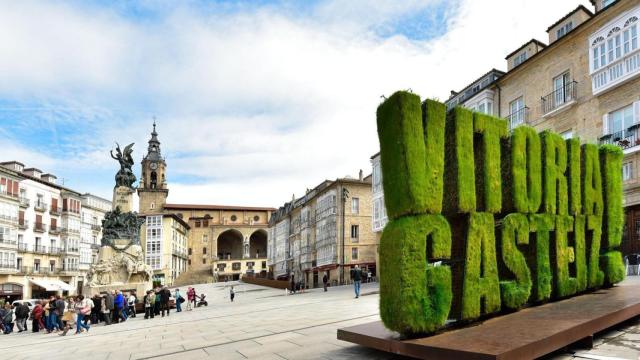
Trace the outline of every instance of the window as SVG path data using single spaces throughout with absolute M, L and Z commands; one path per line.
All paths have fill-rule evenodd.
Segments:
M 39 272 L 40 270 L 40 259 L 34 259 L 34 272 Z
M 608 119 L 608 129 L 610 134 L 618 135 L 620 141 L 624 136 L 623 131 L 627 129 L 634 124 L 633 105 L 628 106 L 623 108 L 610 113 L 609 112 Z
M 351 225 L 351 238 L 354 239 L 358 239 L 359 235 L 359 225 Z
M 622 165 L 623 176 L 623 181 L 626 181 L 631 179 L 633 175 L 632 173 L 633 169 L 632 162 L 627 162 Z
M 203 234 L 202 237 L 202 242 L 204 243 L 208 242 L 208 234 Z
M 569 86 L 568 86 L 570 82 L 569 77 L 569 72 L 566 72 L 557 77 L 553 79 L 554 97 L 555 102 L 555 106 L 554 108 L 566 102 L 571 100 L 571 95 L 569 91 L 570 90 Z
M 232 215 L 230 219 L 231 219 L 231 221 L 235 222 L 237 220 L 237 216 L 236 215 Z
M 265 269 L 267 268 L 266 261 L 262 261 L 262 268 Z
M 352 214 L 359 214 L 359 198 L 354 198 L 356 197 L 352 198 L 351 210 Z
M 192 248 L 188 248 L 188 255 L 192 255 Z
M 55 260 L 50 260 L 50 266 L 49 268 L 50 272 L 54 272 L 55 270 Z
M 202 264 L 206 264 L 206 258 L 203 258 L 202 260 Z
M 351 250 L 351 259 L 354 260 L 358 260 L 358 249 L 357 247 L 353 247 Z
M 256 217 L 255 215 L 253 219 L 256 223 L 257 222 L 260 220 L 260 217 L 256 215 Z
M 191 265 L 191 259 L 187 259 L 189 260 L 187 261 L 189 266 Z
M 204 219 L 202 223 L 204 224 L 201 226 L 205 227 L 208 227 L 209 223 L 207 222 L 209 221 L 205 219 L 205 221 Z
M 557 39 L 561 38 L 562 37 L 572 30 L 573 26 L 572 22 L 570 21 L 563 26 L 557 30 Z
M 571 128 L 570 130 L 565 131 L 560 134 L 561 135 L 563 139 L 568 140 L 566 139 L 571 139 L 573 137 Z
M 514 67 L 517 66 L 522 63 L 527 59 L 527 52 L 525 51 L 521 53 L 514 58 L 513 63 Z
M 151 203 L 150 204 L 150 209 L 153 209 L 151 210 L 155 209 L 155 203 L 153 202 Z
M 200 220 L 196 220 L 195 223 L 195 227 L 201 227 L 201 222 Z
M 207 253 L 207 248 L 205 247 L 203 247 L 203 255 L 206 255 Z
M 232 264 L 232 270 L 237 271 L 241 269 L 241 263 L 239 262 L 235 262 L 233 263 Z
M 603 0 L 602 2 L 602 6 L 603 8 L 608 6 L 612 4 L 612 3 L 616 1 L 614 0 Z
M 524 101 L 523 97 L 519 97 L 510 103 L 510 113 L 509 117 L 510 125 L 511 129 L 516 128 L 515 127 L 524 123 Z

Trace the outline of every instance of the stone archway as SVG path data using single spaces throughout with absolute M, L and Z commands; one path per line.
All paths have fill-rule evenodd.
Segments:
M 249 258 L 265 258 L 267 255 L 267 233 L 264 229 L 259 229 L 251 234 L 249 241 L 250 248 L 249 253 Z
M 218 236 L 217 241 L 217 252 L 218 258 L 222 260 L 233 259 L 243 259 L 243 242 L 244 238 L 243 234 L 239 231 L 235 229 L 230 229 L 223 232 Z

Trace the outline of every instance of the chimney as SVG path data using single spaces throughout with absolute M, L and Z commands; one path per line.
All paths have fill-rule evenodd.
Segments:
M 361 168 L 359 171 L 359 180 L 362 181 L 363 181 L 363 171 Z

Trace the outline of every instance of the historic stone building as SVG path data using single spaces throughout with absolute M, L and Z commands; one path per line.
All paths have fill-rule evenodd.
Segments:
M 507 72 L 491 71 L 459 92 L 453 92 L 447 103 L 448 107 L 463 106 L 508 119 L 511 128 L 523 124 L 531 125 L 540 131 L 550 129 L 561 134 L 566 138 L 578 137 L 585 143 L 609 143 L 619 145 L 624 149 L 625 157 L 623 168 L 626 220 L 623 248 L 624 253 L 640 252 L 640 181 L 637 170 L 640 165 L 640 76 L 640 47 L 638 36 L 640 28 L 640 3 L 636 0 L 593 0 L 594 12 L 581 5 L 548 27 L 548 43 L 533 39 L 527 42 L 507 56 Z M 485 107 L 479 108 L 473 99 L 485 98 Z
M 13 299 L 20 298 L 38 298 L 54 294 L 75 294 L 81 291 L 90 262 L 94 259 L 93 254 L 99 243 L 101 230 L 101 222 L 104 216 L 103 206 L 110 207 L 110 202 L 90 194 L 83 194 L 57 184 L 55 176 L 34 168 L 26 168 L 20 161 L 0 162 L 0 296 L 7 296 Z M 89 226 L 84 228 L 81 221 L 81 214 L 92 214 L 85 218 L 89 222 Z M 95 203 L 101 201 L 104 206 Z
M 262 274 L 266 277 L 267 233 L 268 220 L 274 208 L 192 204 L 170 204 L 166 202 L 169 190 L 166 178 L 167 163 L 161 155 L 160 144 L 154 123 L 147 152 L 141 163 L 142 171 L 138 190 L 140 215 L 144 217 L 146 221 L 141 230 L 141 241 L 145 250 L 146 261 L 154 270 L 154 281 L 166 285 L 190 284 L 211 281 L 237 280 L 244 274 Z
M 268 265 L 272 277 L 282 279 L 290 279 L 292 275 L 296 282 L 303 281 L 308 288 L 322 286 L 322 278 L 326 274 L 332 284 L 343 284 L 350 281 L 349 270 L 357 264 L 372 276 L 376 276 L 377 241 L 371 227 L 372 213 L 371 176 L 364 177 L 361 170 L 358 178 L 340 178 L 333 181 L 327 180 L 310 190 L 303 196 L 285 204 L 273 213 L 269 222 L 269 233 Z

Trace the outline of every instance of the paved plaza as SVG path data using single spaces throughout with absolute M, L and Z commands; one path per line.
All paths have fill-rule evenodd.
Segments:
M 136 359 L 312 359 L 398 359 L 402 358 L 337 340 L 335 331 L 339 328 L 378 320 L 378 283 L 363 284 L 361 297 L 354 300 L 351 286 L 330 288 L 326 293 L 319 289 L 288 296 L 284 296 L 284 291 L 245 284 L 235 285 L 236 297 L 234 304 L 230 302 L 225 284 L 196 285 L 197 293 L 206 293 L 210 306 L 180 313 L 172 312 L 170 317 L 144 320 L 141 316 L 118 325 L 92 327 L 90 332 L 63 337 L 53 334 L 35 333 L 0 335 L 0 354 L 7 359 Z M 589 351 L 575 349 L 568 353 L 558 353 L 548 357 L 552 359 L 582 358 L 587 359 L 638 359 L 640 355 L 640 321 L 636 320 L 622 327 L 605 333 L 596 339 L 597 346 Z

